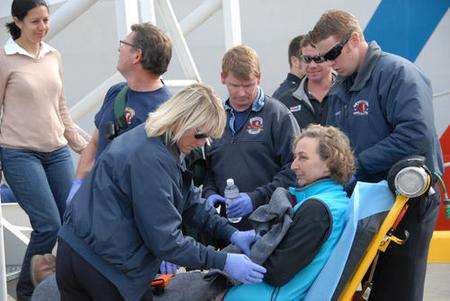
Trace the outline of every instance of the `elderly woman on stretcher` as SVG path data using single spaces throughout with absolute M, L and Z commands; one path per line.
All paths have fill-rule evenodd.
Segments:
M 294 139 L 293 146 L 294 160 L 291 167 L 297 178 L 297 186 L 289 189 L 278 188 L 274 193 L 269 204 L 260 207 L 249 217 L 256 231 L 255 235 L 259 238 L 251 247 L 247 254 L 252 261 L 265 267 L 267 271 L 261 284 L 241 284 L 226 280 L 226 275 L 212 271 L 205 275 L 199 272 L 182 273 L 173 278 L 162 295 L 154 296 L 155 300 L 223 300 L 227 301 L 240 300 L 285 300 L 302 300 L 329 257 L 343 231 L 349 212 L 350 200 L 343 188 L 355 171 L 355 160 L 346 136 L 336 128 L 311 125 Z M 238 252 L 238 249 L 231 246 L 223 250 L 229 252 Z

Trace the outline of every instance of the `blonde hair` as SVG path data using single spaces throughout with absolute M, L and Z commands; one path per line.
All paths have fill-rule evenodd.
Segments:
M 304 129 L 301 134 L 294 138 L 293 145 L 294 151 L 298 142 L 303 138 L 307 137 L 316 139 L 318 142 L 318 147 L 317 152 L 320 158 L 325 161 L 330 172 L 330 177 L 334 180 L 343 185 L 347 183 L 355 171 L 355 158 L 350 146 L 349 140 L 345 134 L 338 129 L 331 126 L 311 125 Z
M 240 45 L 232 48 L 227 51 L 224 56 L 222 60 L 222 72 L 226 77 L 230 72 L 236 77 L 243 80 L 249 80 L 253 77 L 260 77 L 261 74 L 259 58 L 255 50 L 250 47 L 244 45 Z
M 221 138 L 226 124 L 226 114 L 221 101 L 215 94 L 211 87 L 201 84 L 193 84 L 183 89 L 170 99 L 164 103 L 154 112 L 150 112 L 145 125 L 147 137 L 154 137 L 166 134 L 172 143 L 178 142 L 183 135 L 187 130 L 200 128 L 209 136 L 213 138 Z
M 362 40 L 364 40 L 364 36 L 359 22 L 355 16 L 348 12 L 341 10 L 329 10 L 322 15 L 319 20 L 315 25 L 313 29 L 310 33 L 311 38 L 315 44 L 331 36 L 333 36 L 341 40 L 349 37 L 352 32 L 357 32 Z

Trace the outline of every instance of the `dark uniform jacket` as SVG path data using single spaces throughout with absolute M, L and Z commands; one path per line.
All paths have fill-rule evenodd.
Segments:
M 225 105 L 228 118 L 227 125 L 222 138 L 214 140 L 206 152 L 207 168 L 204 189 L 205 197 L 215 194 L 223 195 L 227 178 L 233 178 L 240 191 L 248 193 L 253 203 L 254 209 L 269 201 L 272 193 L 277 187 L 287 187 L 295 184 L 295 175 L 290 168 L 293 157 L 291 149 L 293 137 L 299 133 L 299 128 L 292 114 L 277 100 L 262 94 L 253 104 L 252 108 L 243 127 L 235 133 L 229 125 L 234 124 L 234 111 L 227 101 Z M 247 220 L 243 219 L 241 223 L 248 225 Z M 237 224 L 239 229 L 241 224 Z
M 166 145 L 164 137 L 147 138 L 143 123 L 135 128 L 117 137 L 103 153 L 66 210 L 65 221 L 60 233 L 61 238 L 75 251 L 117 287 L 125 300 L 139 300 L 158 271 L 162 260 L 164 260 L 195 269 L 223 269 L 226 258 L 226 254 L 200 244 L 189 237 L 182 235 L 180 224 L 185 221 L 200 231 L 204 231 L 213 237 L 228 241 L 235 228 L 228 224 L 227 220 L 217 215 L 214 210 L 205 204 L 204 200 L 199 198 L 199 191 L 192 186 L 190 172 L 185 170 L 176 147 Z
M 306 91 L 306 89 L 308 78 L 304 77 L 297 89 L 288 97 L 285 97 L 282 101 L 287 107 L 294 116 L 301 129 L 305 128 L 311 124 L 316 124 L 325 125 L 327 117 L 328 95 L 323 98 L 322 102 L 317 101 L 313 96 Z M 335 76 L 333 74 L 333 82 Z
M 371 42 L 364 62 L 357 74 L 338 80 L 330 93 L 330 100 L 327 123 L 341 129 L 349 138 L 358 160 L 357 180 L 371 182 L 377 182 L 386 178 L 387 173 L 391 166 L 406 156 L 415 155 L 421 155 L 426 157 L 426 164 L 431 171 L 436 171 L 442 174 L 443 167 L 441 151 L 434 124 L 434 116 L 431 83 L 420 70 L 411 62 L 399 56 L 388 53 L 382 52 L 376 42 Z
M 277 99 L 283 102 L 284 98 L 289 98 L 292 94 L 298 87 L 300 85 L 301 79 L 300 77 L 291 73 L 288 73 L 286 78 L 274 92 L 272 96 L 272 97 Z

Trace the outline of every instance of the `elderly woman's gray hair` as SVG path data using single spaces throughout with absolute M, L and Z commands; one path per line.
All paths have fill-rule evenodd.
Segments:
M 146 123 L 146 128 L 147 136 L 152 137 L 167 134 L 172 143 L 177 142 L 187 130 L 194 129 L 200 129 L 210 137 L 219 139 L 222 135 L 226 124 L 226 114 L 221 101 L 210 87 L 202 84 L 194 84 L 185 88 L 179 92 L 169 100 L 161 105 L 155 112 L 150 113 Z
M 318 141 L 318 147 L 317 152 L 320 158 L 325 161 L 330 171 L 330 177 L 341 184 L 346 184 L 355 172 L 355 158 L 350 146 L 349 140 L 345 134 L 338 129 L 332 126 L 310 125 L 298 136 L 294 138 L 293 145 L 294 150 L 299 140 L 306 137 L 313 138 Z

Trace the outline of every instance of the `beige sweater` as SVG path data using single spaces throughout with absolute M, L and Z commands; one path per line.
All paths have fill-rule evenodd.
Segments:
M 71 119 L 64 97 L 62 81 L 61 59 L 59 53 L 54 51 L 48 53 L 38 60 L 19 54 L 6 55 L 4 49 L 0 48 L 0 111 L 2 115 L 0 125 L 0 145 L 4 147 L 26 149 L 42 152 L 51 152 L 67 144 L 75 151 L 79 153 L 86 147 L 88 137 Z

